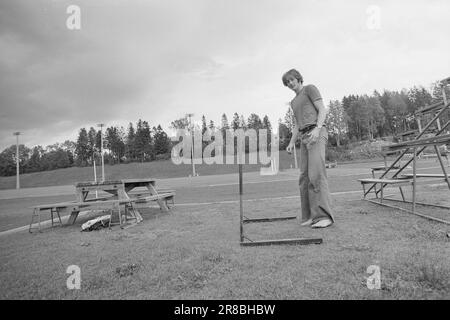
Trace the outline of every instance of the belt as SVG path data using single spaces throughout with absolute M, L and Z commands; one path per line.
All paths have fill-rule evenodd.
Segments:
M 300 133 L 303 134 L 307 133 L 314 129 L 317 125 L 315 124 L 311 124 L 309 125 L 308 125 L 299 130 Z

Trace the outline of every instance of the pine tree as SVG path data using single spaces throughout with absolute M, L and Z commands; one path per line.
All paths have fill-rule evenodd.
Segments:
M 163 130 L 160 124 L 157 128 L 153 127 L 154 135 L 154 146 L 155 154 L 157 155 L 166 154 L 170 152 L 170 140 L 167 135 Z
M 130 121 L 128 128 L 126 140 L 126 154 L 127 158 L 131 160 L 135 160 L 136 158 L 135 141 L 136 137 L 136 133 L 132 123 Z
M 204 115 L 202 115 L 202 135 L 206 132 L 208 128 L 207 127 L 206 119 Z
M 76 156 L 76 162 L 78 166 L 83 166 L 87 165 L 87 162 L 89 158 L 89 147 L 88 136 L 87 132 L 85 128 L 81 128 L 79 132 L 78 138 L 76 144 L 76 148 L 75 152 Z
M 231 126 L 233 130 L 236 130 L 240 128 L 240 119 L 238 113 L 235 112 L 233 116 L 233 118 Z

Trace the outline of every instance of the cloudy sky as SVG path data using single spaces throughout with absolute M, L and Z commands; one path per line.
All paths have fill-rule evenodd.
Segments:
M 231 119 L 234 111 L 247 117 L 250 113 L 267 114 L 274 125 L 285 113 L 293 92 L 282 86 L 281 75 L 290 68 L 297 68 L 303 75 L 306 82 L 318 86 L 326 102 L 351 93 L 370 93 L 375 89 L 399 90 L 417 85 L 430 86 L 432 82 L 450 76 L 450 53 L 449 28 L 450 0 L 381 1 L 345 0 L 88 0 L 84 1 L 42 0 L 0 0 L 0 150 L 15 143 L 14 131 L 22 132 L 21 141 L 29 147 L 76 139 L 79 128 L 94 126 L 98 123 L 124 126 L 141 118 L 152 126 L 160 124 L 168 131 L 170 122 L 189 113 L 195 113 L 194 120 L 200 120 L 202 113 L 217 124 L 223 112 Z M 67 11 L 69 5 L 77 5 L 80 9 L 81 30 L 70 30 L 66 20 L 73 21 Z

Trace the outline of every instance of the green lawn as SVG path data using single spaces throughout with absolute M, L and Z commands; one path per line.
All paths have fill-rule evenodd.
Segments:
M 239 203 L 195 206 L 178 206 L 169 214 L 160 213 L 159 209 L 143 210 L 144 222 L 131 228 L 80 232 L 80 224 L 89 217 L 83 217 L 76 225 L 60 228 L 47 229 L 41 234 L 16 233 L 2 238 L 0 242 L 0 274 L 2 286 L 0 299 L 446 299 L 450 298 L 450 264 L 448 226 L 405 213 L 360 201 L 358 195 L 333 196 L 336 224 L 330 228 L 317 230 L 299 226 L 296 220 L 272 223 L 245 225 L 246 235 L 253 240 L 272 238 L 323 237 L 323 243 L 319 245 L 293 245 L 258 247 L 240 247 L 239 242 Z M 299 209 L 298 198 L 243 202 L 245 213 L 250 217 L 296 215 Z M 67 268 L 70 264 L 81 267 L 81 290 L 67 290 Z M 378 265 L 381 271 L 381 290 L 371 290 L 366 287 L 367 269 L 371 265 Z M 444 199 L 449 190 L 438 187 L 423 190 L 419 198 L 436 201 Z

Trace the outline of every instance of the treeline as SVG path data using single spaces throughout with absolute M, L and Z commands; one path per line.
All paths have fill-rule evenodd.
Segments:
M 151 128 L 148 122 L 140 120 L 134 125 L 130 122 L 127 129 L 116 126 L 107 127 L 103 132 L 103 147 L 105 164 L 139 161 L 143 162 L 170 158 L 171 142 L 166 132 L 162 129 L 161 125 Z M 39 145 L 31 149 L 23 145 L 19 145 L 19 157 L 20 173 L 28 173 L 51 170 L 76 166 L 90 166 L 95 161 L 98 165 L 101 160 L 101 131 L 92 127 L 88 129 L 80 128 L 76 142 L 67 140 L 67 141 L 43 147 Z M 16 175 L 16 146 L 12 145 L 0 153 L 0 176 Z
M 103 141 L 104 161 L 108 164 L 113 164 L 135 162 L 145 162 L 163 159 L 169 159 L 172 147 L 176 142 L 172 142 L 166 132 L 162 129 L 161 125 L 151 128 L 147 121 L 138 120 L 137 124 L 129 123 L 127 128 L 116 126 L 107 127 L 103 132 Z M 81 128 L 76 141 L 67 141 L 50 145 L 46 147 L 36 146 L 31 149 L 23 145 L 19 145 L 19 155 L 20 173 L 29 173 L 78 166 L 91 166 L 94 162 L 98 165 L 101 160 L 101 131 L 91 126 L 89 129 Z M 216 126 L 212 120 L 207 123 L 205 116 L 202 116 L 202 126 L 190 124 L 187 117 L 176 120 L 171 123 L 171 129 L 199 129 L 204 133 L 208 128 L 212 130 L 219 129 L 224 133 L 227 129 L 250 128 L 258 130 L 265 127 L 270 133 L 272 128 L 267 114 L 261 119 L 258 115 L 253 113 L 246 119 L 242 116 L 235 113 L 231 122 L 229 122 L 227 116 L 223 113 L 220 125 Z M 12 145 L 0 153 L 0 176 L 10 176 L 16 174 L 16 146 Z

